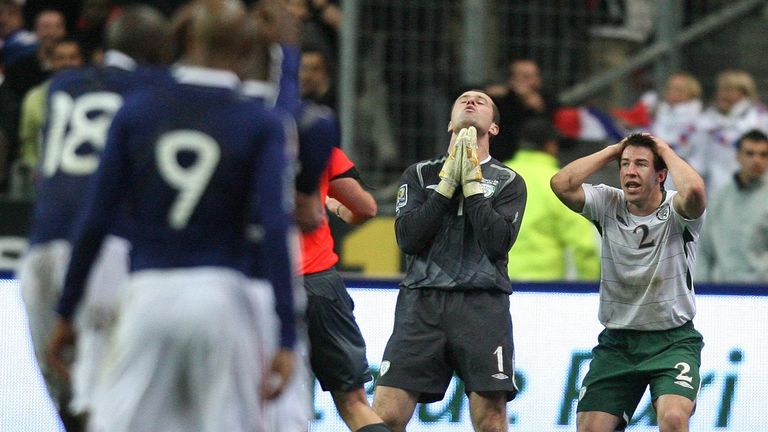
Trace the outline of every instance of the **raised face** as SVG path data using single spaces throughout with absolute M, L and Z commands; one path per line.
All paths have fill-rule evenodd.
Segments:
M 492 135 L 498 134 L 498 127 L 494 121 L 494 112 L 493 103 L 490 97 L 484 93 L 477 91 L 467 91 L 457 98 L 453 106 L 449 126 L 449 130 L 456 132 L 463 128 L 473 126 L 477 129 L 478 134 L 489 133 Z
M 653 162 L 654 154 L 651 148 L 629 145 L 624 150 L 620 162 L 620 177 L 621 185 L 627 201 L 639 207 L 645 207 L 651 198 L 660 192 L 660 184 L 665 180 L 665 171 L 656 171 Z
M 761 178 L 768 169 L 768 141 L 759 141 L 748 139 L 744 139 L 738 152 L 737 157 L 740 167 L 740 174 L 742 181 L 749 183 L 753 182 Z

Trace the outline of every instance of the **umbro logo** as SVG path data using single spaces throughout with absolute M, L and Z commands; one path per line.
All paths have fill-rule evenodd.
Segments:
M 491 375 L 494 378 L 500 380 L 504 380 L 509 378 L 510 377 L 503 373 L 498 372 L 500 373 L 498 373 Z
M 691 384 L 685 381 L 675 381 L 674 383 L 683 387 L 693 390 L 694 388 Z
M 382 362 L 380 366 L 380 376 L 382 376 L 386 374 L 389 369 L 391 364 L 390 361 L 386 360 Z

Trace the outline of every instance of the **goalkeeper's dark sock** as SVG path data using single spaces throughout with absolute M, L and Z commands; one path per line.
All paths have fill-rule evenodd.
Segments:
M 376 424 L 371 424 L 363 427 L 357 430 L 356 432 L 390 432 L 390 429 L 384 424 L 386 423 L 378 423 Z

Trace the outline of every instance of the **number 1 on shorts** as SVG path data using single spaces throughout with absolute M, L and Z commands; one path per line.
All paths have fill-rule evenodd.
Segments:
M 503 350 L 502 346 L 498 346 L 494 353 L 496 355 L 497 361 L 498 371 L 503 373 L 504 372 L 503 367 Z

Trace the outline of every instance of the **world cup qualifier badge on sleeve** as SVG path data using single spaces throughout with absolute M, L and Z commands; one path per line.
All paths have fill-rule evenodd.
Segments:
M 407 204 L 408 196 L 408 185 L 404 184 L 399 187 L 397 195 L 396 206 L 395 211 L 398 211 Z

